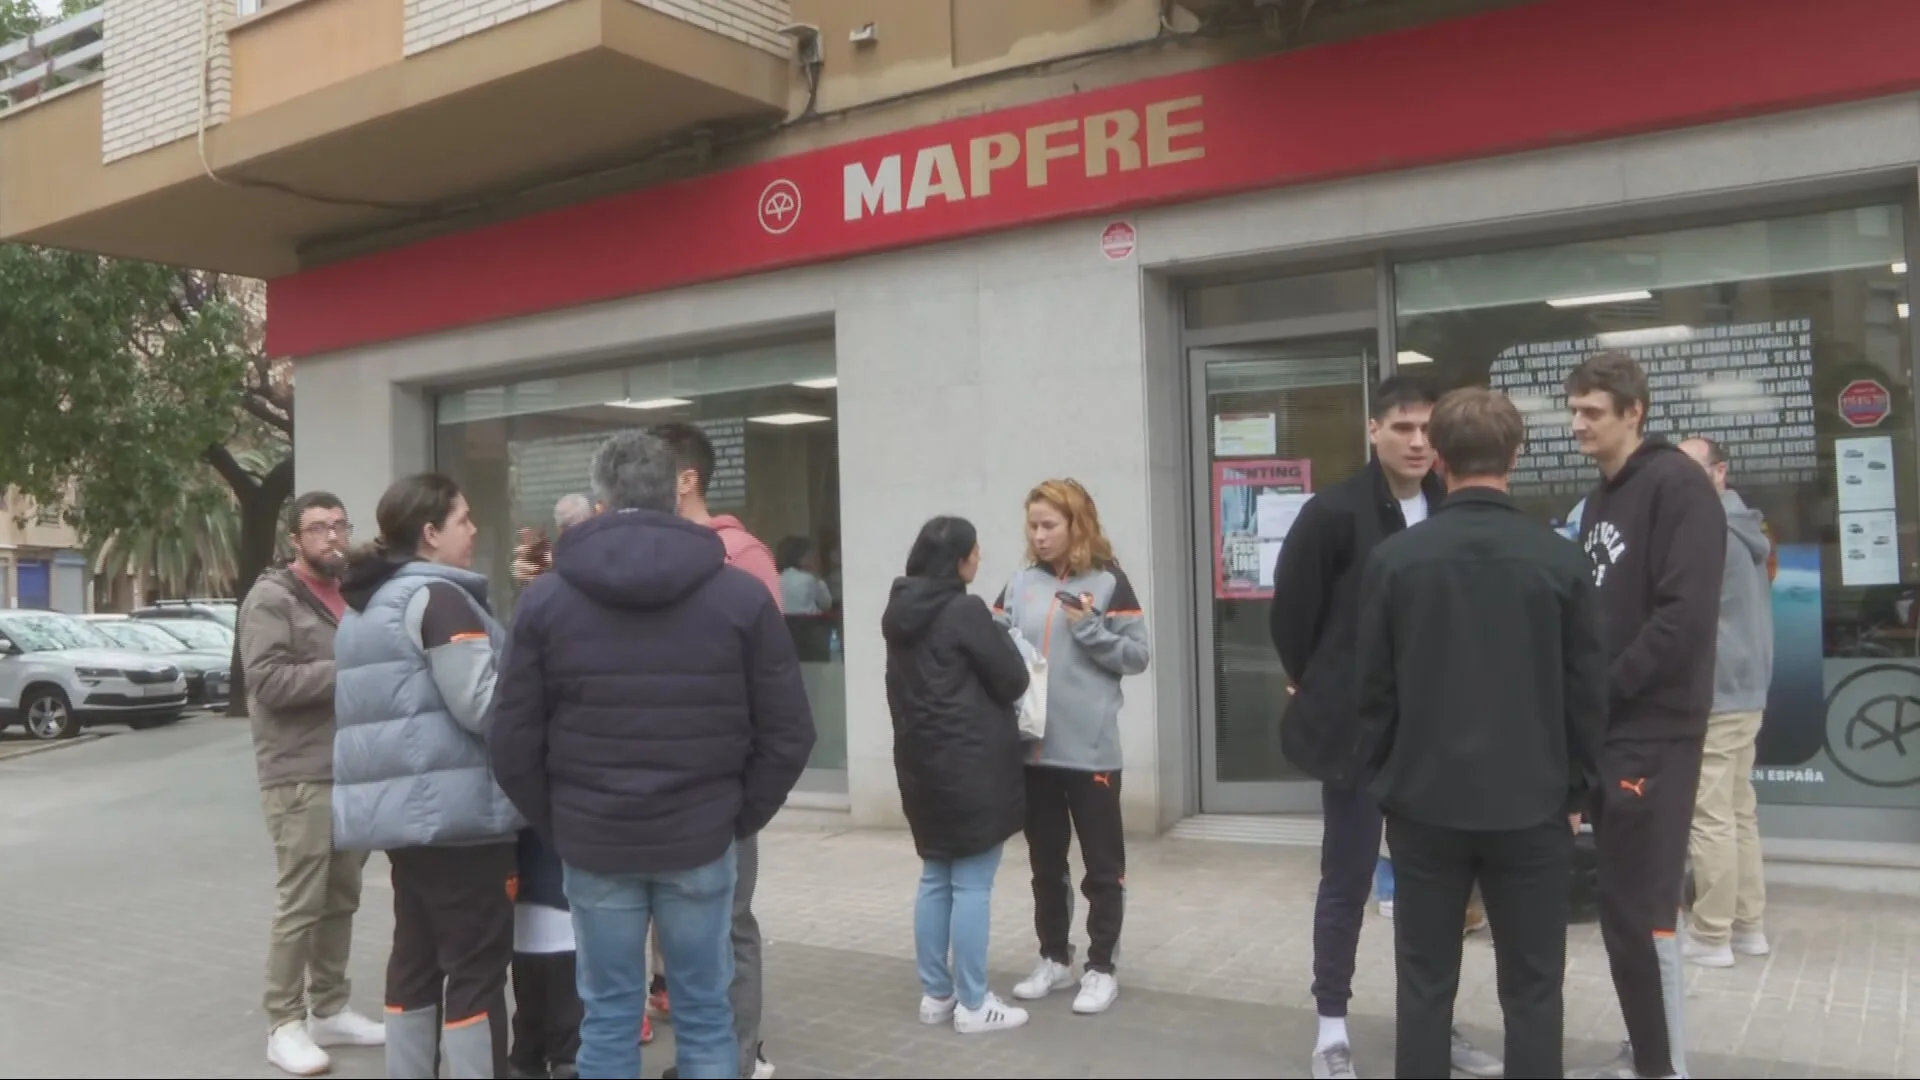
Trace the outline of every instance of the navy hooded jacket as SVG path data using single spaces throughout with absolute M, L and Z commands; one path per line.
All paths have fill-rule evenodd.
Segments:
M 773 818 L 805 767 L 816 736 L 791 637 L 768 589 L 750 574 L 726 565 L 723 542 L 712 529 L 664 513 L 630 510 L 605 514 L 565 531 L 554 548 L 554 571 L 530 584 L 517 606 L 498 684 L 488 740 L 496 782 L 567 865 L 596 874 L 667 873 L 705 865 L 723 856 L 733 840 L 756 833 Z

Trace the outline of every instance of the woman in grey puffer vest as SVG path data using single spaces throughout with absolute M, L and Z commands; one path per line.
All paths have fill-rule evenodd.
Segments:
M 505 1077 L 508 1021 L 505 995 L 512 952 L 517 833 L 524 823 L 492 779 L 484 737 L 504 635 L 488 609 L 486 579 L 470 570 L 475 529 L 458 485 L 439 474 L 419 474 L 395 482 L 377 504 L 378 541 L 350 558 L 342 586 L 348 607 L 336 637 L 336 732 L 334 750 L 334 841 L 340 851 L 386 851 L 392 870 L 396 922 L 387 975 L 387 1076 L 399 1080 L 431 1080 L 443 1041 L 450 1077 Z

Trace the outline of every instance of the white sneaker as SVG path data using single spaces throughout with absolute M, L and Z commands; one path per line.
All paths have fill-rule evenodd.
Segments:
M 1759 929 L 1743 930 L 1737 929 L 1732 932 L 1730 946 L 1732 951 L 1741 955 L 1756 957 L 1767 956 L 1771 951 L 1770 943 L 1764 931 Z
M 1316 1080 L 1358 1080 L 1354 1070 L 1350 1045 L 1341 1041 L 1315 1051 L 1311 1060 L 1311 1076 Z
M 305 1025 L 298 1021 L 283 1024 L 271 1032 L 267 1041 L 267 1060 L 274 1067 L 294 1076 L 316 1076 L 328 1072 L 331 1066 L 330 1056 L 317 1045 L 309 1035 Z
M 1075 1014 L 1092 1015 L 1102 1013 L 1109 1008 L 1117 997 L 1119 990 L 1117 979 L 1110 973 L 1087 970 L 1081 981 L 1081 987 L 1072 1007 Z
M 1700 967 L 1720 969 L 1733 967 L 1735 963 L 1733 952 L 1729 944 L 1716 945 L 1700 941 L 1689 934 L 1683 944 L 1683 956 L 1690 962 Z
M 351 1008 L 343 1008 L 340 1012 L 328 1017 L 310 1016 L 307 1022 L 307 1033 L 317 1046 L 359 1046 L 363 1047 L 384 1046 L 386 1041 L 384 1024 L 370 1019 Z
M 1390 919 L 1394 917 L 1394 901 L 1391 899 L 1384 899 L 1377 902 L 1377 911 L 1380 916 Z
M 924 995 L 920 1000 L 919 1019 L 922 1024 L 931 1025 L 942 1024 L 951 1021 L 956 1011 L 957 998 L 952 996 L 942 999 Z
M 1037 1000 L 1045 997 L 1055 991 L 1071 986 L 1074 982 L 1069 968 L 1065 965 L 1042 958 L 1028 978 L 1016 985 L 1013 990 L 1014 997 L 1023 1000 Z
M 961 1034 L 975 1034 L 1014 1029 L 1025 1025 L 1029 1019 L 1029 1013 L 1021 1008 L 1008 1005 L 994 994 L 988 992 L 979 1009 L 969 1009 L 963 1006 L 955 1006 L 953 1020 L 954 1029 Z
M 758 1057 L 753 1072 L 753 1080 L 771 1080 L 775 1075 L 775 1067 L 763 1057 Z

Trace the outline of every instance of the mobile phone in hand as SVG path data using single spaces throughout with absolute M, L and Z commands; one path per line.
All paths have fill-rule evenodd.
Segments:
M 1086 606 L 1080 596 L 1062 590 L 1056 593 L 1056 599 L 1063 605 L 1082 611 Z

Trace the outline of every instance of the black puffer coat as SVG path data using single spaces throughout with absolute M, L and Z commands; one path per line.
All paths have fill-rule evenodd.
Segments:
M 956 579 L 897 578 L 881 624 L 887 648 L 886 689 L 893 722 L 896 771 L 904 810 L 920 857 L 944 862 L 983 853 L 1022 830 L 1024 818 L 1024 744 L 1018 729 L 1014 706 L 1030 682 L 1026 665 L 1004 629 L 994 622 L 986 604 Z

